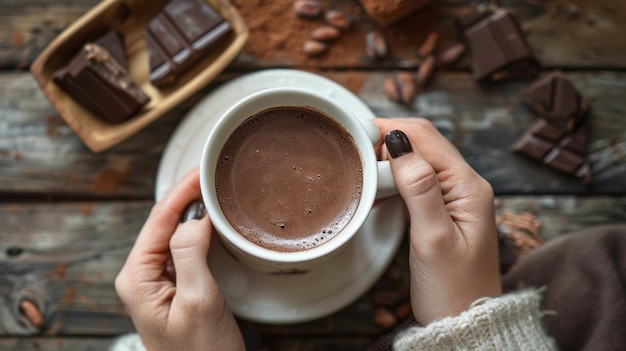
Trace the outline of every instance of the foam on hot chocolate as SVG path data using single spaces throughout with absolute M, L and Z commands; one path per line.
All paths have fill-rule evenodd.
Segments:
M 262 111 L 249 118 L 234 131 L 222 149 L 216 171 L 216 191 L 221 208 L 230 224 L 246 239 L 264 248 L 279 251 L 301 251 L 320 245 L 331 239 L 345 227 L 355 212 L 361 196 L 363 178 L 360 154 L 351 136 L 340 126 L 322 114 L 312 109 L 295 107 L 279 107 Z

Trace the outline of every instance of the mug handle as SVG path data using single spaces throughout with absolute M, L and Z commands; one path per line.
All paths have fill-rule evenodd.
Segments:
M 389 161 L 377 161 L 378 171 L 378 182 L 377 186 L 376 199 L 380 199 L 398 194 L 398 190 L 394 180 Z M 365 129 L 373 145 L 376 145 L 380 139 L 380 132 L 377 126 L 372 120 L 368 119 L 359 118 L 359 120 Z

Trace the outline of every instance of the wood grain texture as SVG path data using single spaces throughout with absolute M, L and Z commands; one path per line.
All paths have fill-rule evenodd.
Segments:
M 383 82 L 398 71 L 374 72 L 347 71 L 321 73 L 356 93 L 380 117 L 422 116 L 429 119 L 455 144 L 473 167 L 493 185 L 496 194 L 623 194 L 626 190 L 626 107 L 621 99 L 626 93 L 626 74 L 614 72 L 572 72 L 567 74 L 581 92 L 591 103 L 591 151 L 593 186 L 588 190 L 576 178 L 558 172 L 511 152 L 510 147 L 537 117 L 522 103 L 520 92 L 531 81 L 515 81 L 486 86 L 476 86 L 466 73 L 438 72 L 425 90 L 421 92 L 409 106 L 400 106 L 389 100 L 383 90 Z M 0 75 L 0 193 L 70 197 L 125 198 L 153 198 L 156 173 L 161 155 L 177 125 L 191 108 L 219 82 L 202 90 L 128 140 L 102 154 L 95 154 L 88 150 L 50 106 L 29 75 L 21 73 Z
M 424 38 L 435 28 L 440 32 L 439 51 L 458 42 L 453 23 L 454 17 L 468 12 L 478 3 L 470 0 L 437 0 L 422 10 L 387 28 L 380 28 L 360 8 L 358 0 L 323 0 L 325 7 L 349 12 L 355 20 L 355 28 L 336 42 L 351 50 L 330 50 L 327 55 L 313 59 L 303 56 L 297 39 L 280 50 L 268 46 L 263 53 L 255 43 L 267 43 L 256 38 L 269 35 L 252 22 L 250 41 L 224 74 L 132 137 L 100 155 L 90 151 L 59 116 L 40 91 L 27 68 L 56 36 L 100 1 L 96 0 L 0 0 L 0 350 L 16 351 L 53 350 L 108 350 L 115 337 L 135 330 L 112 286 L 153 203 L 155 179 L 160 159 L 171 135 L 185 116 L 206 94 L 232 77 L 263 68 L 296 67 L 316 72 L 345 86 L 364 101 L 380 117 L 422 116 L 432 121 L 494 189 L 496 214 L 529 212 L 541 222 L 539 233 L 546 241 L 597 225 L 626 222 L 626 88 L 626 1 L 603 0 L 574 2 L 500 0 L 500 4 L 518 15 L 529 40 L 543 66 L 542 75 L 561 68 L 591 104 L 590 154 L 594 186 L 585 189 L 578 180 L 511 153 L 510 146 L 537 118 L 521 101 L 520 91 L 532 81 L 508 81 L 497 84 L 479 86 L 472 82 L 464 58 L 448 69 L 437 71 L 427 87 L 406 107 L 390 102 L 383 90 L 383 82 L 401 71 L 415 72 L 419 63 L 417 51 Z M 249 349 L 294 350 L 386 350 L 399 327 L 381 327 L 374 322 L 376 294 L 390 290 L 407 299 L 408 243 L 405 239 L 386 274 L 366 294 L 333 315 L 310 322 L 283 327 L 238 321 Z M 391 56 L 380 63 L 364 57 L 364 33 L 376 27 L 392 38 Z M 45 321 L 39 327 L 19 308 L 24 300 L 30 300 Z M 236 5 L 251 8 L 245 15 L 255 16 L 254 7 L 271 4 L 260 0 L 232 0 Z M 271 3 L 290 4 L 292 0 L 276 0 Z M 313 28 L 318 22 L 296 24 Z
M 554 0 L 521 2 L 513 0 L 503 0 L 500 4 L 518 15 L 531 43 L 544 67 L 549 68 L 583 68 L 587 67 L 626 68 L 626 43 L 622 38 L 626 16 L 626 3 L 606 0 L 571 3 Z M 0 68 L 26 68 L 45 47 L 70 24 L 99 2 L 92 0 L 59 1 L 55 0 L 31 1 L 4 0 L 0 5 Z M 437 0 L 423 9 L 385 30 L 390 37 L 397 37 L 398 45 L 394 45 L 392 57 L 382 65 L 388 67 L 414 67 L 418 64 L 417 47 L 431 30 L 436 29 L 441 33 L 440 47 L 445 48 L 458 40 L 453 23 L 454 18 L 470 11 L 477 3 L 469 0 Z M 273 67 L 280 65 L 322 67 L 381 67 L 381 65 L 365 59 L 364 49 L 347 55 L 330 55 L 313 61 L 295 53 L 300 52 L 299 44 L 295 43 L 293 47 L 275 56 L 268 54 L 259 57 L 258 52 L 245 48 L 237 61 L 240 66 Z M 340 9 L 349 13 L 356 19 L 357 25 L 354 31 L 346 36 L 346 41 L 364 41 L 364 33 L 373 28 L 377 28 L 377 24 L 369 18 L 356 0 L 325 1 L 326 7 Z M 252 1 L 240 1 L 242 7 L 262 6 L 262 2 Z M 286 6 L 285 11 L 291 11 L 290 6 Z
M 11 306 L 28 294 L 35 294 L 42 302 L 45 328 L 41 331 L 45 336 L 66 335 L 114 336 L 134 330 L 114 290 L 113 283 L 152 205 L 151 201 L 115 201 L 110 202 L 56 203 L 25 203 L 0 205 L 0 222 L 3 226 L 0 248 L 0 314 L 7 313 L 14 318 L 20 318 Z M 372 304 L 372 295 L 381 290 L 392 290 L 401 294 L 408 280 L 408 244 L 405 240 L 392 264 L 401 274 L 391 281 L 386 275 L 366 294 L 344 309 L 330 316 L 310 322 L 287 326 L 275 326 L 239 321 L 246 337 L 251 339 L 275 336 L 294 338 L 287 344 L 297 339 L 304 345 L 315 345 L 316 336 L 359 335 L 363 338 L 379 338 L 393 331 L 374 324 L 373 316 L 376 306 Z M 496 198 L 496 213 L 507 210 L 517 213 L 530 212 L 541 221 L 540 235 L 547 240 L 581 229 L 603 224 L 626 222 L 626 201 L 623 197 L 605 196 L 578 197 L 574 196 L 505 196 Z M 0 327 L 0 335 L 32 335 L 39 332 L 4 322 Z M 6 345 L 9 350 L 25 345 L 14 340 L 0 338 L 0 345 Z

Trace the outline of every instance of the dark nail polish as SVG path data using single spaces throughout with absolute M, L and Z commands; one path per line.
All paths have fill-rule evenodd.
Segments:
M 413 151 L 409 140 L 405 133 L 399 130 L 393 130 L 386 135 L 385 142 L 386 145 L 392 158 L 397 158 Z
M 206 209 L 202 201 L 194 201 L 186 208 L 181 219 L 181 223 L 184 223 L 190 220 L 198 220 L 204 217 L 206 213 Z

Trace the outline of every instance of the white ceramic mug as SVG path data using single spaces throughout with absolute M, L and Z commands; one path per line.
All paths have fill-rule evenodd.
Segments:
M 255 269 L 270 274 L 303 274 L 339 252 L 352 238 L 365 222 L 376 198 L 386 197 L 398 193 L 396 188 L 388 161 L 378 161 L 373 147 L 380 139 L 379 128 L 369 119 L 359 119 L 338 101 L 314 91 L 298 88 L 286 87 L 263 90 L 248 96 L 227 110 L 218 121 L 205 143 L 201 159 L 200 174 L 201 189 L 207 211 L 225 246 L 237 259 Z M 235 129 L 245 120 L 259 112 L 274 107 L 309 107 L 321 112 L 341 126 L 351 135 L 360 153 L 363 169 L 362 194 L 357 209 L 348 224 L 331 239 L 323 244 L 302 251 L 288 252 L 276 251 L 261 247 L 247 240 L 232 227 L 222 211 L 215 190 L 215 172 L 222 147 Z

